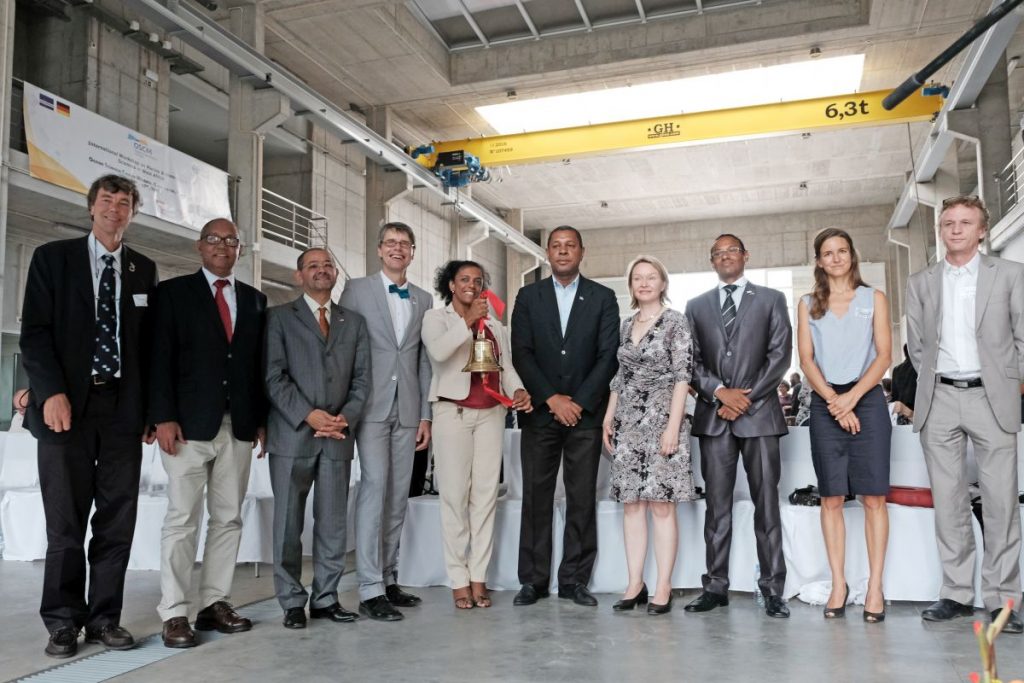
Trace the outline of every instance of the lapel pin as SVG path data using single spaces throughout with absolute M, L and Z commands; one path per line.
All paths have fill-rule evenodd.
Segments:
M 129 261 L 128 268 L 129 272 L 135 272 L 136 268 L 134 262 Z
M 583 301 L 584 299 L 584 297 L 580 296 L 579 295 L 578 300 Z

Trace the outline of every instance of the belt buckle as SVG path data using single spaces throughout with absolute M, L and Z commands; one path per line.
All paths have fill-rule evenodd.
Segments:
M 965 380 L 958 380 L 954 379 L 952 383 L 954 387 L 961 389 L 965 389 L 970 387 L 969 381 Z

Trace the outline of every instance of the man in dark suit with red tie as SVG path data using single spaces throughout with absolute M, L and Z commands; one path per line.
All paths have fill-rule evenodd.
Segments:
M 40 613 L 51 636 L 45 653 L 58 658 L 76 654 L 79 630 L 85 627 L 85 642 L 100 642 L 114 650 L 134 647 L 132 635 L 120 625 L 124 581 L 134 532 L 140 476 L 145 407 L 146 329 L 150 301 L 158 281 L 155 263 L 123 244 L 124 233 L 140 206 L 138 187 L 126 178 L 110 174 L 94 181 L 86 199 L 93 226 L 88 237 L 52 242 L 36 249 L 29 270 L 23 307 L 20 347 L 31 394 L 24 422 L 38 441 L 39 472 L 48 539 Z M 88 593 L 84 542 L 92 504 L 97 506 L 91 522 Z
M 229 219 L 213 219 L 204 226 L 196 243 L 203 267 L 195 273 L 161 282 L 157 295 L 150 390 L 149 423 L 154 424 L 164 467 L 168 474 L 168 506 L 161 538 L 161 601 L 157 609 L 163 621 L 163 640 L 165 647 L 191 647 L 198 644 L 189 622 L 190 594 L 204 490 L 209 514 L 208 528 L 199 583 L 199 609 L 194 628 L 230 633 L 250 630 L 252 623 L 236 613 L 229 601 L 241 533 L 241 508 L 247 489 L 254 442 L 264 442 L 264 427 L 268 406 L 262 380 L 262 357 L 266 296 L 236 278 L 233 270 L 242 247 L 237 228 Z

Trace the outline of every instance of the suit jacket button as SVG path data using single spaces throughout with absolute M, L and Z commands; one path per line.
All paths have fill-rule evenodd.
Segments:
M 225 379 L 222 383 L 223 386 L 227 386 L 228 385 L 228 381 L 226 380 Z
M 727 351 L 726 355 L 727 357 L 731 357 L 732 356 L 732 352 L 731 351 Z
M 231 359 L 232 357 L 231 353 L 228 353 L 227 356 L 228 359 Z
M 397 376 L 393 375 L 391 378 L 392 381 L 397 381 Z

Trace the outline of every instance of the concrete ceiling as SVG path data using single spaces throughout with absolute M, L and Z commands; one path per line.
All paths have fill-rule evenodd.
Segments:
M 866 54 L 861 90 L 892 88 L 943 50 L 989 8 L 992 0 L 763 0 L 758 4 L 721 2 L 678 0 L 579 0 L 593 30 L 586 30 L 576 0 L 522 0 L 521 5 L 534 23 L 540 37 L 518 40 L 530 32 L 516 0 L 265 0 L 267 54 L 342 105 L 391 107 L 396 142 L 407 144 L 494 134 L 474 107 L 506 101 L 510 89 L 520 99 L 672 79 L 805 60 L 813 46 L 826 56 Z M 927 123 L 798 135 L 602 156 L 556 163 L 493 169 L 493 182 L 473 186 L 473 195 L 496 208 L 522 208 L 529 229 L 569 222 L 581 228 L 600 228 L 895 203 L 927 128 Z M 1011 73 L 1011 108 L 1019 108 L 1024 73 Z M 948 86 L 959 65 L 959 59 L 937 75 Z M 639 22 L 638 7 L 650 14 L 671 13 L 670 17 Z M 471 16 L 491 46 L 484 48 L 466 16 Z M 1024 49 L 1024 39 L 1018 34 L 1008 54 Z

